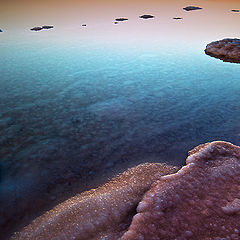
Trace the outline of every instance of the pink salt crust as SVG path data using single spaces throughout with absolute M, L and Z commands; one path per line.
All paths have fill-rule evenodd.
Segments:
M 21 231 L 15 234 L 12 239 L 36 239 L 68 240 L 72 239 L 83 240 L 113 240 L 117 239 L 126 240 L 165 240 L 180 239 L 229 240 L 240 239 L 240 148 L 229 143 L 219 141 L 201 145 L 190 151 L 185 166 L 176 173 L 176 168 L 162 164 L 143 164 L 125 172 L 103 186 L 76 196 L 60 204 L 50 211 L 39 217 Z
M 186 161 L 187 165 L 180 170 L 175 174 L 162 177 L 144 196 L 137 208 L 137 213 L 133 219 L 129 229 L 120 240 L 161 239 L 207 239 L 230 239 L 240 239 L 239 230 L 240 232 L 240 148 L 231 144 L 224 142 L 212 142 L 212 143 L 201 145 L 190 152 Z

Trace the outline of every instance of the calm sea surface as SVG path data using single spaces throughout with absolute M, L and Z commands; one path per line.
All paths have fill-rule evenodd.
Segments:
M 24 198 L 42 198 L 46 195 L 54 200 L 51 191 L 56 187 L 79 180 L 83 185 L 99 176 L 105 179 L 115 173 L 144 162 L 163 162 L 180 166 L 184 164 L 188 151 L 199 144 L 215 140 L 225 140 L 240 145 L 240 68 L 238 64 L 225 63 L 204 54 L 206 42 L 191 45 L 182 41 L 165 43 L 157 42 L 133 42 L 129 44 L 109 42 L 107 43 L 83 40 L 63 41 L 46 37 L 40 38 L 40 33 L 32 38 L 8 39 L 6 36 L 0 44 L 0 172 L 0 210 L 3 214 L 8 204 L 17 204 Z

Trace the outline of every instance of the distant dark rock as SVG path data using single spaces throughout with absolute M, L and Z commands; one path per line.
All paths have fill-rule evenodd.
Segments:
M 127 21 L 129 19 L 125 18 L 116 18 L 115 21 L 122 21 L 120 22 L 124 21 Z
M 233 9 L 230 11 L 235 12 L 240 12 L 240 10 L 236 9 Z
M 42 27 L 35 27 L 30 30 L 32 31 L 39 31 L 43 29 Z
M 0 32 L 4 32 L 1 30 L 0 28 Z
M 225 62 L 240 63 L 240 39 L 225 39 L 221 40 L 212 42 L 206 46 L 205 53 L 210 56 L 223 60 Z
M 138 18 L 147 19 L 154 18 L 154 16 L 150 15 L 143 15 Z
M 177 20 L 182 20 L 184 18 L 180 17 L 175 17 L 172 19 Z
M 53 27 L 54 26 L 50 26 L 44 25 L 46 26 L 42 26 L 42 29 L 52 29 Z
M 86 24 L 82 24 L 82 27 L 86 27 L 87 25 Z
M 115 21 L 114 24 L 118 24 L 119 23 Z
M 200 7 L 190 6 L 186 6 L 188 7 L 183 8 L 184 10 L 188 11 L 199 10 L 203 8 Z

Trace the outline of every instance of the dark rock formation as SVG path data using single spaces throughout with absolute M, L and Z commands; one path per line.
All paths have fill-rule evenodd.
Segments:
M 32 31 L 39 31 L 43 29 L 42 27 L 35 27 L 30 30 Z
M 4 32 L 1 30 L 0 28 L 0 32 Z
M 177 20 L 182 20 L 184 18 L 180 17 L 175 17 L 172 19 Z
M 236 9 L 233 9 L 230 11 L 235 12 L 240 12 L 240 10 Z
M 86 24 L 82 24 L 82 27 L 86 27 L 87 25 Z
M 186 6 L 188 7 L 183 8 L 184 10 L 188 11 L 199 10 L 203 8 L 200 7 L 190 6 Z
M 122 22 L 123 21 L 127 21 L 129 19 L 125 18 L 116 18 L 115 21 Z
M 139 18 L 146 19 L 154 18 L 154 16 L 150 15 L 142 15 L 140 16 L 139 17 Z
M 176 168 L 161 164 L 144 164 L 127 171 L 101 187 L 78 195 L 58 205 L 52 210 L 39 217 L 19 233 L 15 234 L 11 239 L 79 239 L 83 240 L 112 239 L 130 240 L 141 239 L 153 240 L 162 239 L 195 239 L 193 240 L 240 239 L 240 152 L 240 148 L 229 143 L 218 141 L 201 145 L 190 151 L 185 165 L 175 174 Z
M 118 22 L 114 22 L 114 24 L 118 24 Z
M 205 52 L 206 54 L 211 56 L 222 60 L 226 62 L 239 63 L 240 63 L 240 39 L 225 39 L 221 40 L 212 42 L 206 46 Z

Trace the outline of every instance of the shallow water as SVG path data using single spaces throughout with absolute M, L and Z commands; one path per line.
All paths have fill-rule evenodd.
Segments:
M 240 145 L 240 96 L 239 65 L 227 63 L 209 57 L 204 54 L 205 42 L 190 45 L 185 41 L 167 42 L 151 41 L 148 45 L 144 40 L 140 42 L 100 42 L 81 39 L 56 41 L 56 36 L 44 36 L 43 38 L 23 37 L 17 42 L 6 38 L 1 44 L 0 75 L 0 148 L 1 170 L 0 194 L 1 212 L 5 212 L 5 207 L 12 204 L 18 205 L 27 195 L 31 199 L 45 198 L 52 198 L 52 189 L 67 183 L 80 181 L 84 187 L 101 175 L 101 182 L 115 173 L 144 162 L 163 162 L 180 166 L 184 164 L 187 152 L 195 146 L 212 140 L 225 140 Z

